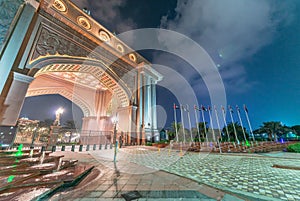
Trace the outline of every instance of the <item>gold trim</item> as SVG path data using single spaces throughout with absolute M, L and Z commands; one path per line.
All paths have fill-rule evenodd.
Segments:
M 116 48 L 118 51 L 123 53 L 124 52 L 124 48 L 121 44 L 117 44 Z
M 59 0 L 54 0 L 52 6 L 57 10 L 61 12 L 66 12 L 67 11 L 67 7 L 65 3 L 63 1 Z
M 129 55 L 129 59 L 132 61 L 136 62 L 136 57 L 134 53 L 130 53 Z
M 108 33 L 103 30 L 100 30 L 99 33 L 99 38 L 101 41 L 108 42 L 110 41 L 110 37 Z
M 80 16 L 77 18 L 77 22 L 82 28 L 83 26 L 86 30 L 90 30 L 91 29 L 91 25 L 88 19 L 82 16 Z

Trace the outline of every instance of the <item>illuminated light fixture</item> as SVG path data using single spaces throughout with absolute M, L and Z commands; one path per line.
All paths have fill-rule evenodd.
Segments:
M 63 114 L 64 110 L 64 109 L 60 107 L 60 108 L 57 109 L 55 113 L 58 114 Z
M 100 40 L 105 41 L 103 42 L 107 42 L 110 41 L 110 37 L 109 36 L 105 31 L 101 30 L 100 29 L 99 36 Z
M 54 0 L 53 5 L 53 7 L 57 10 L 61 12 L 66 12 L 67 10 L 67 8 L 65 4 L 60 0 Z
M 129 53 L 129 59 L 135 62 L 136 62 L 136 58 L 135 54 L 131 53 L 130 55 Z
M 68 74 L 63 74 L 63 78 L 64 77 L 68 79 L 72 77 Z
M 116 48 L 117 48 L 118 51 L 123 53 L 124 51 L 124 49 L 122 45 L 121 44 L 117 44 Z
M 84 17 L 83 16 L 79 16 L 77 19 L 78 24 L 88 30 L 91 29 L 91 25 L 88 20 Z

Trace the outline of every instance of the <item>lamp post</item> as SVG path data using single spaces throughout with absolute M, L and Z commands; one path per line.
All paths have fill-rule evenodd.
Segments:
M 113 127 L 114 125 L 113 130 L 113 143 L 115 144 L 114 151 L 114 163 L 116 163 L 117 150 L 118 144 L 117 139 L 116 141 L 117 133 L 117 121 L 118 123 L 117 115 L 115 115 L 112 119 Z
M 61 125 L 60 122 L 61 115 L 62 115 L 64 111 L 63 108 L 60 107 L 60 108 L 56 110 L 55 115 L 56 113 L 56 118 L 54 122 L 55 127 L 56 126 L 60 126 Z

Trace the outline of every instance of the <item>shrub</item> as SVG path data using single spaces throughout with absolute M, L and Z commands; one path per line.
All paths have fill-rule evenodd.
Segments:
M 289 152 L 293 152 L 300 153 L 300 143 L 297 143 L 290 145 L 287 147 L 287 151 Z
M 151 142 L 147 142 L 146 145 L 147 146 L 152 146 L 152 143 Z
M 158 144 L 167 144 L 168 142 L 168 140 L 162 140 L 158 142 L 156 143 Z

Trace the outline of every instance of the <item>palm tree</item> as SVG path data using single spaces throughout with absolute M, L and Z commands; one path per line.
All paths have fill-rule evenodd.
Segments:
M 207 122 L 200 122 L 197 124 L 199 129 L 200 137 L 204 139 L 206 138 L 206 134 L 208 127 L 207 126 Z
M 275 142 L 276 141 L 278 140 L 277 135 L 281 135 L 286 133 L 292 130 L 292 129 L 284 125 L 283 126 L 281 122 L 269 121 L 271 122 L 263 122 L 263 124 L 258 130 L 259 133 L 267 133 L 269 137 L 269 140 L 272 140 L 274 135 Z
M 295 134 L 297 134 L 299 137 L 300 133 L 300 125 L 295 125 L 291 127 L 291 128 Z
M 176 128 L 179 135 L 179 131 L 181 127 L 181 123 L 176 123 L 175 125 L 175 122 L 172 122 L 171 124 L 171 128 L 168 132 L 168 134 L 171 140 L 172 139 L 176 138 Z
M 249 138 L 249 134 L 246 132 L 246 128 L 241 126 L 238 122 L 235 122 L 233 127 L 232 123 L 227 123 L 227 127 L 230 139 L 230 141 L 235 141 L 235 137 L 234 128 L 235 127 L 237 135 L 238 140 L 240 141 L 244 141 L 244 139 L 243 130 L 244 130 L 246 137 L 247 140 Z M 224 125 L 224 128 L 222 130 L 223 133 L 226 133 L 226 128 Z

